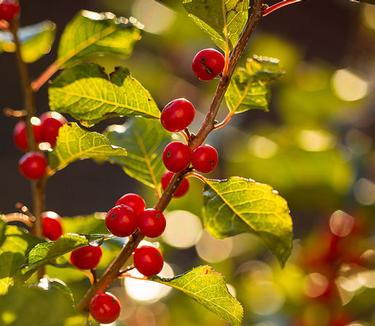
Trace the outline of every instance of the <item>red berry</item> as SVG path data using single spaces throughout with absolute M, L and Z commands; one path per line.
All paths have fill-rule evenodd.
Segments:
M 163 162 L 167 169 L 171 171 L 176 173 L 182 171 L 190 165 L 191 159 L 191 149 L 186 145 L 180 142 L 170 142 L 165 148 L 163 152 Z
M 144 246 L 137 248 L 134 252 L 134 264 L 137 270 L 142 274 L 146 276 L 156 275 L 162 270 L 164 262 L 163 257 L 161 253 L 157 248 L 150 246 Z
M 51 147 L 55 146 L 59 130 L 67 121 L 60 113 L 56 112 L 48 112 L 44 113 L 40 116 L 41 122 L 42 141 L 50 143 Z
M 21 174 L 26 178 L 31 180 L 35 180 L 40 179 L 46 174 L 47 168 L 48 163 L 45 157 L 42 153 L 38 152 L 29 152 L 22 156 L 19 162 L 19 169 Z
M 222 73 L 225 65 L 225 59 L 224 55 L 220 52 L 211 48 L 207 48 L 209 49 L 204 49 L 197 53 L 193 60 L 192 67 L 193 71 L 198 79 L 206 81 L 214 79 L 217 76 Z
M 88 245 L 88 246 L 83 247 L 76 249 L 75 250 L 71 252 L 70 260 L 71 264 L 75 266 L 80 269 L 84 270 L 88 269 L 92 269 L 96 268 L 99 263 L 102 256 L 102 251 L 101 247 Z
M 189 183 L 188 179 L 184 178 L 181 182 L 180 184 L 175 191 L 173 196 L 178 198 L 184 196 L 187 192 L 189 188 Z M 168 186 L 174 175 L 174 173 L 169 171 L 168 171 L 162 176 L 161 181 L 161 182 L 163 190 L 165 190 Z
M 183 130 L 190 125 L 194 118 L 195 114 L 195 108 L 191 102 L 183 98 L 182 98 L 171 101 L 164 108 L 161 115 L 161 123 L 165 129 L 171 132 L 177 132 Z
M 148 237 L 153 238 L 159 237 L 164 231 L 166 226 L 166 220 L 163 213 L 161 211 L 154 209 L 146 209 L 138 218 L 138 227 L 143 234 Z
M 133 193 L 129 193 L 124 195 L 119 199 L 117 200 L 116 205 L 125 205 L 131 207 L 134 211 L 137 216 L 145 210 L 145 202 L 143 198 L 137 194 Z
M 192 154 L 192 164 L 194 168 L 195 169 L 200 172 L 204 173 L 208 173 L 212 171 L 217 167 L 218 161 L 218 155 L 217 150 L 213 147 L 209 145 L 201 145 L 194 150 Z
M 17 147 L 18 148 L 23 151 L 27 151 L 28 149 L 27 131 L 26 124 L 24 121 L 19 121 L 15 126 L 13 133 L 13 138 L 14 142 Z M 41 122 L 39 118 L 35 117 L 34 116 L 31 120 L 35 142 L 38 144 L 42 141 L 41 132 Z
M 109 210 L 106 216 L 105 222 L 108 229 L 113 235 L 120 237 L 124 237 L 129 236 L 136 230 L 137 226 L 137 220 L 136 215 L 134 211 L 131 207 L 124 205 L 118 205 Z
M 105 293 L 97 293 L 91 300 L 89 306 L 90 313 L 97 322 L 106 324 L 114 322 L 119 316 L 121 308 L 119 300 L 113 295 L 107 292 Z
M 42 213 L 42 224 L 43 236 L 53 241 L 57 240 L 63 234 L 63 230 L 61 222 L 60 217 L 57 213 L 51 211 L 47 211 Z
M 15 16 L 19 13 L 20 9 L 20 6 L 17 1 L 11 0 L 0 0 L 0 20 L 4 20 L 9 21 L 13 20 Z

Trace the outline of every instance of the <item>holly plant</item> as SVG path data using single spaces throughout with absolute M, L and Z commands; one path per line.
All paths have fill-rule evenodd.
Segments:
M 192 72 L 202 82 L 217 85 L 204 118 L 197 116 L 195 104 L 184 98 L 173 99 L 160 107 L 150 93 L 131 73 L 125 65 L 109 71 L 91 59 L 96 56 L 129 58 L 144 33 L 142 23 L 133 18 L 119 17 L 112 13 L 81 11 L 68 23 L 60 38 L 56 60 L 35 80 L 29 76 L 28 65 L 48 53 L 53 43 L 56 25 L 49 21 L 21 28 L 19 18 L 22 9 L 16 0 L 0 0 L 1 51 L 14 52 L 24 96 L 23 110 L 6 109 L 6 114 L 19 120 L 14 127 L 14 144 L 23 153 L 18 163 L 20 174 L 31 183 L 32 203 L 17 203 L 17 212 L 1 215 L 0 227 L 0 325 L 84 325 L 88 323 L 113 323 L 126 308 L 114 294 L 107 292 L 114 281 L 135 278 L 166 285 L 190 297 L 222 319 L 234 325 L 241 325 L 244 311 L 240 303 L 228 290 L 224 276 L 209 266 L 198 266 L 178 276 L 167 278 L 158 275 L 163 269 L 165 255 L 156 241 L 164 232 L 167 222 L 164 213 L 171 201 L 188 193 L 191 177 L 202 183 L 202 218 L 205 229 L 215 238 L 222 239 L 243 233 L 255 234 L 283 266 L 291 253 L 293 235 L 292 220 L 287 203 L 273 187 L 239 175 L 213 179 L 206 176 L 218 167 L 220 156 L 214 146 L 206 142 L 208 136 L 226 127 L 236 115 L 251 110 L 269 111 L 270 83 L 284 74 L 277 59 L 252 55 L 246 58 L 246 48 L 253 33 L 264 17 L 298 1 L 288 0 L 269 6 L 262 0 L 182 0 L 182 5 L 193 22 L 214 41 L 192 57 Z M 85 159 L 112 163 L 120 166 L 126 174 L 152 190 L 155 196 L 146 200 L 136 193 L 128 193 L 119 198 L 113 198 L 113 207 L 106 213 L 95 212 L 95 198 L 92 203 L 93 215 L 81 217 L 62 218 L 55 212 L 45 210 L 46 183 L 74 161 Z M 57 277 L 70 273 L 90 278 L 90 285 L 85 294 L 74 298 L 70 286 Z M 49 111 L 38 116 L 34 96 L 43 87 L 48 87 Z M 111 125 L 101 134 L 90 129 L 104 120 L 126 116 L 125 125 Z M 216 121 L 219 110 L 227 110 L 227 116 L 221 121 Z M 200 128 L 191 130 L 193 120 Z M 100 188 L 95 194 L 100 197 Z

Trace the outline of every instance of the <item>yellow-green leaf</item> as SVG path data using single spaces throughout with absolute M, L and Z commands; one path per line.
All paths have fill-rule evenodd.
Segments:
M 254 109 L 260 109 L 268 111 L 268 107 L 270 98 L 270 94 L 269 83 L 278 78 L 283 74 L 277 59 L 254 56 L 252 58 L 248 58 L 245 68 L 237 68 L 232 78 L 228 89 L 225 95 L 226 104 L 231 112 L 235 114 Z
M 123 68 L 118 68 L 109 76 L 105 73 L 101 67 L 95 64 L 81 64 L 62 72 L 60 76 L 52 83 L 49 89 L 49 95 L 50 105 L 53 110 L 69 114 L 74 118 L 80 121 L 85 125 L 90 126 L 111 117 L 134 116 L 142 116 L 150 118 L 160 118 L 160 111 L 150 94 L 136 79 L 132 77 L 127 69 Z
M 209 266 L 199 266 L 179 276 L 170 279 L 166 279 L 157 277 L 152 277 L 151 280 L 174 288 L 189 296 L 221 318 L 229 322 L 234 325 L 240 325 L 243 317 L 243 309 L 241 305 L 228 291 L 224 277 Z
M 71 163 L 77 160 L 89 159 L 93 159 L 101 161 L 111 161 L 111 157 L 117 157 L 115 156 L 123 157 L 127 154 L 125 149 L 117 147 L 111 145 L 108 139 L 103 135 L 99 133 L 86 131 L 82 129 L 75 123 L 69 123 L 60 128 L 56 146 L 53 151 L 49 155 L 49 163 L 52 173 L 62 169 Z
M 58 51 L 58 65 L 69 65 L 81 62 L 91 55 L 96 54 L 107 54 L 118 55 L 122 58 L 129 56 L 132 52 L 135 43 L 141 39 L 141 30 L 143 26 L 133 18 L 129 19 L 121 17 L 117 17 L 111 13 L 99 13 L 85 10 L 78 13 L 66 27 L 61 38 Z
M 249 4 L 249 0 L 184 0 L 183 3 L 185 9 L 196 24 L 209 35 L 216 45 L 223 49 L 232 49 L 237 43 L 248 18 Z
M 19 30 L 19 36 L 21 44 L 21 51 L 23 59 L 26 63 L 31 63 L 37 60 L 44 55 L 49 53 L 51 49 L 55 36 L 56 25 L 50 21 L 45 21 L 34 25 L 23 27 Z M 9 52 L 15 52 L 15 45 L 13 41 L 13 38 L 10 32 L 0 32 L 0 51 Z
M 291 252 L 292 246 L 293 230 L 292 221 L 287 203 L 271 186 L 259 183 L 252 180 L 239 177 L 232 177 L 225 180 L 217 180 L 207 179 L 204 189 L 204 195 L 203 218 L 205 226 L 212 235 L 218 238 L 224 238 L 246 232 L 254 233 L 259 236 L 278 259 L 284 265 Z
M 36 270 L 39 267 L 50 262 L 52 262 L 59 257 L 65 254 L 70 252 L 75 249 L 90 244 L 86 237 L 75 234 L 66 234 L 61 237 L 57 240 L 52 242 L 47 242 L 41 243 L 37 245 L 29 252 L 26 265 L 22 269 L 22 274 L 29 274 Z

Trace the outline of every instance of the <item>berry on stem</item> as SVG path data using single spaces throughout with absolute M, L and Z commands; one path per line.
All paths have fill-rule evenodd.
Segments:
M 106 292 L 104 293 L 97 293 L 91 300 L 89 306 L 89 310 L 91 314 L 96 321 L 100 323 L 108 324 L 113 322 L 119 317 L 121 308 L 119 300 L 113 294 Z
M 220 52 L 211 48 L 207 48 L 209 49 L 204 49 L 197 53 L 193 60 L 192 67 L 193 71 L 198 79 L 205 81 L 211 80 L 221 74 L 224 68 L 225 64 L 225 59 L 224 55 Z
M 170 142 L 165 148 L 163 152 L 163 160 L 164 164 L 168 170 L 176 173 L 182 171 L 190 165 L 191 159 L 191 150 L 186 144 L 179 142 Z
M 21 174 L 26 178 L 32 180 L 37 180 L 42 178 L 45 174 L 47 170 L 47 166 L 48 164 L 47 160 L 43 154 L 39 152 L 29 152 L 22 156 L 19 162 L 19 169 Z
M 102 251 L 101 247 L 88 245 L 88 246 L 83 247 L 76 249 L 75 250 L 71 252 L 70 259 L 71 264 L 75 266 L 79 269 L 84 270 L 92 269 L 96 268 L 99 263 L 102 256 Z
M 183 179 L 180 184 L 177 188 L 173 195 L 175 198 L 181 197 L 185 195 L 189 189 L 189 181 L 187 178 L 183 178 Z M 175 173 L 168 171 L 162 176 L 161 181 L 161 182 L 163 190 L 165 190 L 168 186 L 172 179 Z
M 19 121 L 15 126 L 13 132 L 13 138 L 14 142 L 17 147 L 18 148 L 23 151 L 27 151 L 29 148 L 28 149 L 27 130 L 26 123 L 23 121 Z M 37 144 L 41 142 L 42 141 L 41 126 L 41 122 L 39 118 L 35 117 L 34 117 L 29 121 L 31 121 L 35 143 Z
M 138 215 L 142 213 L 145 209 L 146 204 L 143 198 L 137 194 L 133 193 L 129 193 L 122 196 L 122 197 L 117 200 L 116 205 L 125 205 L 131 207 L 134 211 L 136 215 Z
M 109 231 L 114 235 L 120 237 L 124 237 L 129 236 L 136 230 L 137 226 L 137 220 L 136 215 L 134 211 L 131 207 L 124 205 L 117 205 L 108 211 L 105 220 L 106 225 Z
M 56 112 L 45 112 L 40 116 L 41 122 L 41 129 L 42 141 L 50 143 L 51 147 L 55 146 L 59 130 L 67 121 L 60 113 Z
M 146 236 L 151 238 L 155 238 L 159 236 L 164 232 L 166 225 L 166 220 L 163 213 L 161 211 L 154 209 L 146 209 L 138 218 L 138 227 L 141 232 Z
M 51 211 L 47 211 L 42 213 L 42 226 L 43 236 L 53 241 L 57 240 L 63 234 L 63 230 L 61 222 L 60 217 L 57 213 Z
M 176 132 L 181 131 L 188 127 L 194 119 L 195 113 L 195 108 L 191 102 L 183 98 L 179 98 L 181 99 L 176 99 L 168 103 L 164 108 L 161 114 L 161 123 L 165 129 L 171 132 Z
M 137 248 L 134 252 L 134 264 L 137 270 L 142 274 L 146 276 L 156 275 L 162 270 L 164 262 L 163 257 L 161 253 L 157 248 L 150 246 L 144 246 Z
M 12 21 L 15 17 L 15 16 L 19 14 L 20 8 L 18 1 L 12 0 L 0 0 L 0 20 Z
M 218 161 L 218 155 L 217 150 L 213 147 L 209 145 L 201 145 L 194 150 L 192 154 L 192 164 L 194 169 L 200 172 L 204 173 L 208 173 L 212 171 L 217 167 Z

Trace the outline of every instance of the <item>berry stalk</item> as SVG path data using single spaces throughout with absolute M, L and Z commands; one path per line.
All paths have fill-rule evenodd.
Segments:
M 221 78 L 209 110 L 201 127 L 198 133 L 193 139 L 189 141 L 189 148 L 194 149 L 203 143 L 211 131 L 214 130 L 215 120 L 222 101 L 229 84 L 234 71 L 240 58 L 244 52 L 247 44 L 251 36 L 262 17 L 263 0 L 254 0 L 247 23 L 237 44 L 230 56 L 228 68 Z M 91 298 L 98 292 L 104 291 L 119 275 L 122 268 L 144 237 L 138 230 L 130 237 L 126 246 L 122 249 L 120 253 L 110 265 L 96 284 L 91 287 L 79 303 L 77 307 L 80 311 L 86 310 L 89 305 Z M 187 173 L 191 171 L 190 167 L 180 172 L 176 173 L 158 201 L 154 208 L 162 212 L 166 209 L 172 198 L 174 193 L 184 178 Z

